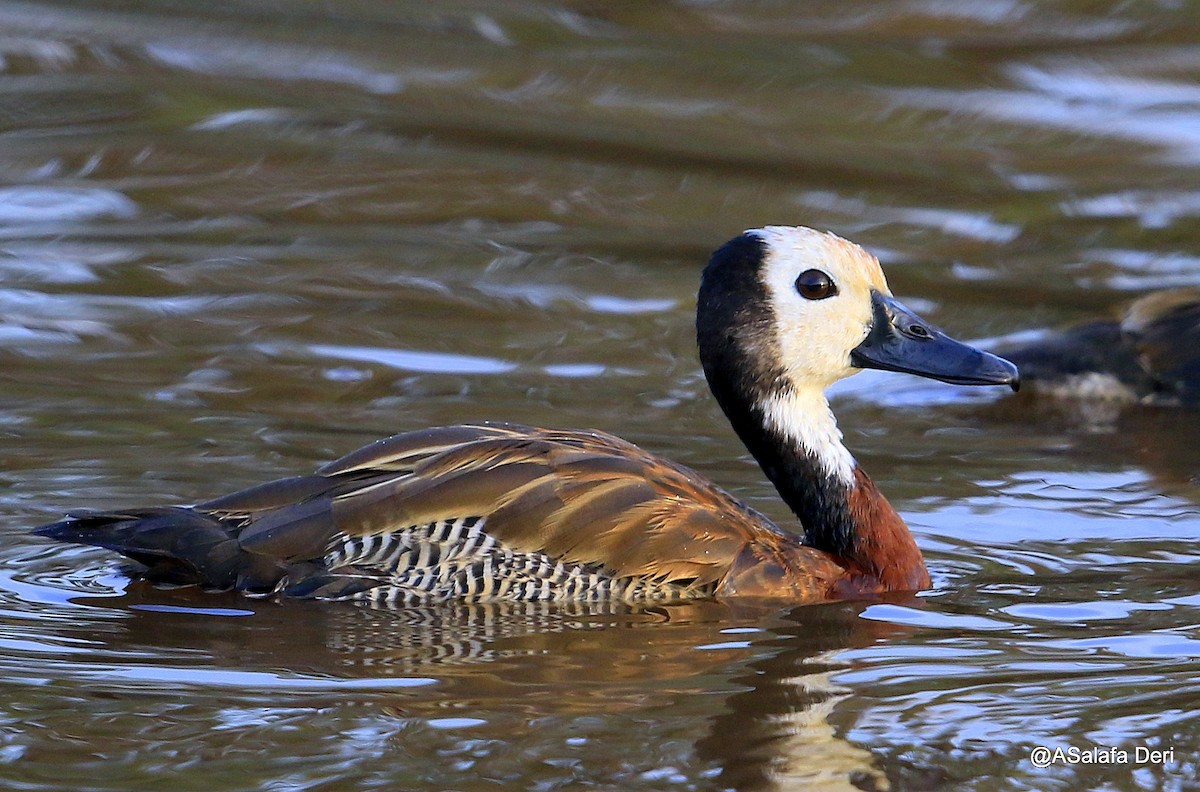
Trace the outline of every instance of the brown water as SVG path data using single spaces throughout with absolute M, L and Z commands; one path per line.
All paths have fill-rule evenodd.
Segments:
M 709 250 L 746 227 L 792 222 L 835 229 L 882 255 L 895 292 L 961 337 L 991 337 L 1103 313 L 1149 288 L 1200 283 L 1200 33 L 1192 5 L 901 0 L 873 3 L 312 2 L 108 3 L 0 3 L 0 624 L 0 788 L 19 790 L 650 789 L 1180 789 L 1198 781 L 1200 635 L 1200 421 L 1195 413 L 1135 409 L 1109 415 L 883 375 L 847 382 L 833 401 L 852 449 L 905 516 L 927 553 L 936 588 L 921 597 L 761 612 L 716 605 L 653 610 L 478 606 L 387 612 L 346 604 L 264 602 L 131 585 L 110 553 L 37 540 L 27 530 L 72 508 L 188 502 L 312 467 L 378 436 L 438 423 L 491 419 L 609 430 L 699 469 L 773 515 L 782 511 L 709 398 L 694 355 L 691 320 L 697 276 Z M 1125 748 L 1129 763 L 1033 766 L 1031 747 Z M 1172 761 L 1133 762 L 1137 746 L 1175 750 Z

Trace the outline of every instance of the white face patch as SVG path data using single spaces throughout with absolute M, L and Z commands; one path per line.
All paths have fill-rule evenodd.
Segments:
M 872 318 L 871 290 L 891 295 L 877 259 L 858 246 L 832 234 L 801 227 L 773 226 L 746 232 L 758 236 L 766 242 L 766 251 L 760 275 L 772 307 L 781 366 L 795 390 L 814 388 L 821 391 L 834 382 L 858 372 L 850 363 L 850 352 L 866 338 Z M 795 285 L 798 275 L 813 269 L 826 273 L 836 287 L 838 293 L 825 299 L 813 300 L 802 297 Z
M 767 428 L 774 434 L 788 439 L 810 452 L 825 471 L 848 486 L 852 485 L 855 460 L 842 441 L 842 434 L 822 390 L 818 388 L 809 388 L 773 394 L 756 406 L 762 411 Z
M 789 387 L 768 395 L 758 404 L 769 430 L 808 451 L 828 474 L 852 487 L 856 462 L 844 444 L 824 392 L 829 385 L 860 370 L 851 365 L 850 354 L 867 336 L 873 319 L 872 290 L 891 295 L 878 260 L 858 246 L 832 234 L 801 227 L 774 226 L 746 232 L 760 237 L 767 245 L 759 275 L 771 304 L 779 362 Z M 810 269 L 824 273 L 836 287 L 836 294 L 823 299 L 807 299 L 796 289 L 796 278 Z

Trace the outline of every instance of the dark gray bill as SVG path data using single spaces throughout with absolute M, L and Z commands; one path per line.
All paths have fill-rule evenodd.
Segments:
M 951 338 L 892 297 L 872 290 L 873 321 L 871 329 L 865 340 L 850 353 L 853 366 L 909 373 L 954 384 L 975 385 L 1008 384 L 1015 392 L 1019 387 L 1019 372 L 1015 365 L 1004 359 Z

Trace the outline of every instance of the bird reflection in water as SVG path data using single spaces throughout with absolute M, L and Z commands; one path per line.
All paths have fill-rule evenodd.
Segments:
M 301 601 L 257 602 L 232 594 L 210 595 L 199 610 L 194 593 L 166 591 L 135 581 L 121 597 L 86 598 L 86 604 L 121 611 L 120 630 L 109 643 L 138 657 L 200 658 L 205 667 L 267 672 L 282 668 L 298 674 L 357 680 L 416 679 L 431 683 L 390 689 L 377 705 L 395 717 L 418 720 L 444 717 L 448 707 L 489 720 L 499 711 L 519 712 L 525 722 L 547 717 L 630 717 L 648 709 L 704 724 L 692 747 L 699 761 L 711 767 L 719 783 L 732 788 L 787 789 L 801 783 L 825 783 L 834 788 L 887 788 L 888 782 L 869 751 L 845 739 L 831 715 L 851 691 L 834 680 L 848 664 L 838 653 L 895 639 L 909 628 L 860 617 L 866 601 L 786 608 L 740 602 L 707 601 L 648 607 L 621 603 L 501 602 L 394 608 Z M 246 615 L 231 642 L 228 618 L 220 613 Z M 714 691 L 725 697 L 725 706 L 713 717 L 710 698 Z M 910 595 L 893 595 L 887 601 L 920 604 Z

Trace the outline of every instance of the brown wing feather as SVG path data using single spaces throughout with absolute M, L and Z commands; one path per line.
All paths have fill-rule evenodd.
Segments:
M 418 462 L 453 448 L 492 438 L 517 438 L 529 432 L 530 428 L 515 424 L 499 423 L 490 424 L 445 426 L 412 431 L 375 441 L 319 468 L 316 473 L 322 476 L 330 476 L 357 471 L 396 471 L 409 470 Z
M 788 535 L 782 535 L 744 546 L 714 593 L 718 596 L 752 597 L 785 600 L 799 604 L 824 601 L 838 596 L 837 588 L 845 578 L 847 570 L 834 561 L 832 557 L 814 548 L 801 545 L 798 538 Z
M 599 433 L 549 432 L 546 442 L 555 447 L 545 457 L 560 507 L 527 515 L 511 509 L 500 525 L 491 525 L 499 539 L 538 548 L 571 562 L 601 563 L 618 576 L 633 576 L 703 585 L 717 582 L 744 546 L 775 529 L 763 518 L 694 472 L 653 456 L 620 439 Z

